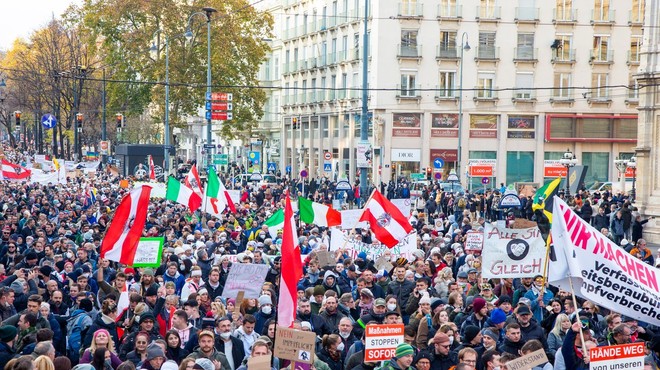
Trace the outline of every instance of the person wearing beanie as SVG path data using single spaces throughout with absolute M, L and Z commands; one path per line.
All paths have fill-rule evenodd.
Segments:
M 387 362 L 380 368 L 383 370 L 400 370 L 415 369 L 411 366 L 414 359 L 415 352 L 412 346 L 406 343 L 400 343 L 396 348 L 395 352 L 395 356 Z
M 478 359 L 485 350 L 482 344 L 482 337 L 481 330 L 479 327 L 472 325 L 468 325 L 464 327 L 464 333 L 462 336 L 462 340 L 461 344 L 452 351 L 450 355 L 455 362 L 459 362 L 458 359 L 458 355 L 461 350 L 465 348 L 471 348 L 477 352 L 477 357 Z
M 13 347 L 18 332 L 16 327 L 8 325 L 3 325 L 5 326 L 0 327 L 0 364 L 5 364 L 17 354 L 14 352 Z
M 258 300 L 259 309 L 254 315 L 256 322 L 255 326 L 254 331 L 258 333 L 262 333 L 266 322 L 271 319 L 275 317 L 275 307 L 270 296 L 268 295 L 261 295 Z
M 312 313 L 317 314 L 319 314 L 321 309 L 324 297 L 325 291 L 325 287 L 324 289 L 322 285 L 316 285 L 315 287 L 314 285 L 312 297 L 310 297 L 310 301 L 311 305 Z
M 469 315 L 463 323 L 460 332 L 462 337 L 466 336 L 465 335 L 465 328 L 468 326 L 476 326 L 480 330 L 487 327 L 488 313 L 487 303 L 486 300 L 480 297 L 475 297 L 472 303 L 473 313 Z
M 504 334 L 503 329 L 506 324 L 507 316 L 505 312 L 499 308 L 495 308 L 490 314 L 490 316 L 486 323 L 486 327 L 493 327 L 497 329 L 503 335 Z M 498 334 L 498 338 L 502 336 Z
M 450 358 L 450 349 L 452 344 L 448 335 L 440 331 L 438 331 L 433 338 L 431 345 L 419 355 L 427 354 L 431 359 L 431 369 L 436 370 L 448 370 L 455 366 L 457 363 Z
M 152 343 L 148 345 L 147 350 L 146 362 L 142 365 L 142 369 L 153 370 L 160 370 L 163 363 L 167 360 L 165 353 L 160 345 L 152 342 Z
M 486 351 L 489 350 L 497 350 L 498 340 L 499 340 L 499 336 L 495 328 L 490 327 L 484 329 L 481 331 L 482 337 L 483 345 Z
M 186 283 L 185 283 L 181 292 L 181 301 L 187 301 L 190 294 L 198 292 L 200 288 L 204 285 L 204 281 L 202 279 L 202 270 L 198 266 L 194 266 L 191 271 L 190 278 L 186 279 Z
M 135 317 L 138 324 L 138 330 L 135 331 L 126 336 L 120 349 L 119 357 L 124 359 L 127 354 L 135 349 L 135 342 L 137 334 L 144 331 L 150 335 L 150 343 L 158 339 L 163 339 L 155 325 L 155 316 L 149 310 Z

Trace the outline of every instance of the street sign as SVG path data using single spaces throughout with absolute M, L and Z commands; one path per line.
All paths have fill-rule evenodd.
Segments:
M 227 165 L 228 163 L 228 154 L 215 154 L 214 157 L 214 164 L 221 165 Z
M 425 174 L 421 173 L 411 173 L 411 180 L 423 180 L 425 176 Z
M 438 169 L 442 168 L 444 165 L 444 161 L 440 158 L 435 158 L 434 162 L 434 167 Z
M 306 170 L 302 170 L 300 173 L 300 175 L 302 178 L 306 178 L 308 176 L 308 172 Z
M 45 129 L 51 129 L 55 127 L 57 123 L 56 117 L 49 113 L 42 116 L 41 121 L 42 124 Z
M 109 154 L 110 142 L 108 141 L 100 141 L 99 148 L 100 154 L 104 155 L 108 155 Z
M 332 164 L 330 163 L 324 163 L 324 171 L 327 172 L 331 172 L 332 170 Z
M 286 173 L 291 173 L 292 169 L 291 165 L 287 165 L 285 171 L 286 169 Z
M 327 150 L 324 154 L 324 159 L 327 161 L 331 160 L 333 156 L 331 152 L 327 152 Z
M 215 146 L 211 144 L 204 144 L 203 148 L 204 147 L 206 149 L 211 149 L 215 148 Z
M 233 109 L 233 103 L 227 102 L 210 102 L 210 109 L 214 111 L 232 111 Z
M 211 94 L 211 100 L 214 101 L 233 101 L 233 94 L 231 93 L 215 93 L 215 92 Z
M 441 174 L 440 172 L 436 172 L 434 176 L 436 178 L 434 179 L 439 179 L 441 178 Z
M 276 170 L 276 163 L 274 162 L 269 162 L 267 166 L 267 171 L 270 172 L 275 172 Z
M 232 112 L 208 112 L 207 110 L 207 117 L 210 113 L 211 120 L 232 120 L 233 116 Z
M 490 178 L 488 177 L 483 177 L 481 181 L 482 184 L 485 185 L 489 184 L 490 182 Z

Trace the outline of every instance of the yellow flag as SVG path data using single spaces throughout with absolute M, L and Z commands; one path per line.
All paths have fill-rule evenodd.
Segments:
M 59 171 L 60 167 L 59 161 L 53 156 L 52 162 L 55 167 L 56 171 Z

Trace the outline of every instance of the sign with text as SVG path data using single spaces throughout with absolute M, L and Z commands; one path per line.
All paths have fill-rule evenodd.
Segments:
M 373 155 L 371 143 L 368 141 L 360 141 L 357 145 L 357 149 L 356 162 L 358 168 L 371 168 Z
M 435 113 L 431 115 L 431 137 L 441 137 L 458 138 L 458 131 L 459 115 L 457 114 Z
M 458 153 L 457 149 L 430 149 L 430 159 L 439 158 L 447 162 L 452 162 L 457 161 L 458 157 Z
M 589 354 L 591 370 L 612 370 L 619 369 L 644 370 L 644 342 L 639 343 L 633 343 L 618 345 L 598 347 L 591 348 Z
M 483 247 L 484 239 L 484 233 L 477 231 L 468 231 L 466 234 L 465 251 L 482 251 Z
M 233 264 L 230 269 L 223 292 L 222 297 L 227 298 L 236 298 L 239 291 L 244 291 L 244 297 L 256 299 L 261 295 L 262 287 L 269 269 L 269 266 L 265 264 Z
M 396 149 L 392 148 L 391 151 L 391 162 L 421 162 L 421 149 Z
M 413 254 L 417 249 L 417 233 L 415 232 L 409 235 L 393 248 L 389 248 L 374 239 L 372 244 L 364 243 L 353 235 L 348 235 L 341 230 L 336 228 L 331 228 L 330 251 L 336 251 L 345 248 L 348 255 L 353 259 L 357 258 L 358 254 L 362 252 L 366 253 L 368 258 L 375 261 L 387 250 L 390 252 L 393 259 L 401 257 L 407 258 L 410 261 L 414 260 Z
M 404 342 L 404 324 L 391 324 L 373 325 L 366 325 L 365 338 L 364 362 L 373 362 L 386 361 L 394 357 L 396 348 L 400 344 Z
M 507 369 L 512 370 L 527 370 L 535 368 L 535 367 L 548 362 L 548 359 L 543 349 L 538 350 L 510 361 L 506 363 Z
M 274 353 L 275 356 L 281 359 L 311 364 L 313 362 L 314 358 L 316 335 L 313 331 L 307 332 L 299 330 L 277 326 L 277 334 L 275 338 Z M 259 285 L 259 289 L 261 289 L 261 285 Z
M 419 113 L 393 113 L 393 120 L 392 124 L 393 128 L 392 136 L 405 137 L 421 137 L 421 125 L 422 115 Z
M 498 115 L 488 115 L 476 114 L 474 115 L 470 115 L 470 130 L 469 134 L 470 138 L 497 138 Z
M 470 176 L 475 177 L 493 177 L 494 175 L 493 167 L 488 165 L 471 165 L 470 167 L 469 165 L 469 170 Z
M 499 228 L 487 223 L 485 227 L 484 240 L 484 246 L 482 252 L 482 278 L 519 278 L 533 276 L 542 274 L 545 263 L 546 251 L 545 244 L 537 227 L 526 229 L 517 229 Z
M 566 167 L 562 166 L 559 160 L 544 160 L 544 177 L 555 177 L 553 178 L 559 177 L 566 178 Z
M 149 237 L 147 238 L 140 238 L 138 244 L 133 261 L 133 267 L 159 267 L 161 263 L 161 260 L 164 243 L 164 237 Z

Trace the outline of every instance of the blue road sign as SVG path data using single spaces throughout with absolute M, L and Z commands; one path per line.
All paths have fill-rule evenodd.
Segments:
M 287 166 L 286 167 L 286 173 L 291 173 L 292 169 L 293 168 L 289 165 Z
M 212 93 L 210 92 L 206 92 L 206 93 L 205 97 L 207 101 L 210 101 L 212 98 Z
M 434 162 L 434 167 L 438 169 L 442 168 L 444 165 L 444 161 L 440 158 L 435 158 L 433 164 Z
M 42 116 L 41 121 L 42 124 L 45 129 L 51 129 L 55 127 L 57 123 L 56 117 L 49 113 Z
M 211 111 L 209 110 L 207 110 L 205 114 L 205 118 L 208 120 L 211 119 Z
M 332 164 L 330 163 L 324 163 L 324 171 L 327 172 L 331 172 L 332 170 Z
M 271 172 L 275 172 L 276 170 L 276 163 L 274 162 L 269 162 L 267 166 L 267 171 Z

